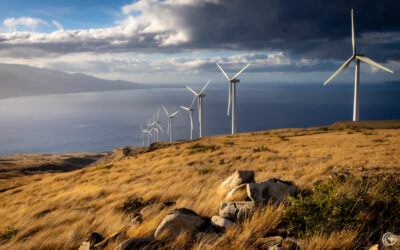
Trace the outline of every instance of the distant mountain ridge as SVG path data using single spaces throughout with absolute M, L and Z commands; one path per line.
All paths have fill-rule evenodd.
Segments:
M 60 71 L 47 69 L 37 68 L 24 65 L 8 64 L 0 64 L 0 99 L 23 96 L 71 93 L 85 92 L 108 91 L 114 90 L 137 89 L 149 88 L 149 86 L 142 84 L 119 80 L 107 80 L 98 78 L 80 73 L 74 74 L 65 73 Z

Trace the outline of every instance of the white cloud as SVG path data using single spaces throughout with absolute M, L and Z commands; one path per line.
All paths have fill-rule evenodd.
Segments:
M 27 17 L 23 17 L 15 18 L 11 17 L 13 18 L 8 18 L 3 21 L 3 25 L 5 26 L 9 29 L 13 31 L 17 30 L 17 28 L 21 26 L 27 28 L 31 30 L 35 30 L 36 29 L 38 25 L 42 24 L 43 25 L 47 25 L 47 22 L 41 19 L 37 18 Z
M 52 20 L 52 24 L 58 28 L 58 30 L 64 30 L 62 25 L 58 22 L 54 20 Z

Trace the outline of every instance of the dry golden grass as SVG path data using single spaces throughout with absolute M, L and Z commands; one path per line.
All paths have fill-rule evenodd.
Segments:
M 171 208 L 186 207 L 203 216 L 210 216 L 216 215 L 221 201 L 216 195 L 216 190 L 222 181 L 236 170 L 243 169 L 250 169 L 255 171 L 256 182 L 274 177 L 293 182 L 301 188 L 310 187 L 314 181 L 328 179 L 331 173 L 349 172 L 357 176 L 384 174 L 400 175 L 400 129 L 390 128 L 368 129 L 341 124 L 330 128 L 286 129 L 231 135 L 208 137 L 193 141 L 176 143 L 150 152 L 124 157 L 118 157 L 113 161 L 65 173 L 46 174 L 33 176 L 20 187 L 0 193 L 0 233 L 10 227 L 19 231 L 10 241 L 0 245 L 0 249 L 76 249 L 90 232 L 97 232 L 106 237 L 118 232 L 126 232 L 129 237 L 152 235 L 158 224 Z M 267 208 L 244 222 L 241 227 L 232 228 L 212 246 L 236 249 L 240 246 L 251 246 L 253 237 L 259 230 L 274 226 L 277 222 L 273 219 L 265 220 L 273 215 L 279 219 L 280 209 Z M 175 205 L 168 207 L 155 207 L 145 212 L 143 224 L 130 226 L 130 217 L 117 209 L 130 196 L 156 202 L 175 201 Z M 345 232 L 335 235 L 323 235 L 308 240 L 306 244 L 311 249 L 315 247 L 328 248 L 333 244 L 328 242 L 340 242 L 345 249 L 346 243 L 352 239 L 354 232 Z M 201 145 L 216 148 L 193 153 L 187 148 L 195 144 Z M 180 240 L 175 243 L 177 247 L 187 242 L 184 235 Z M 201 250 L 206 243 L 199 241 L 194 247 Z M 230 245 L 225 242 L 233 237 L 239 238 Z M 8 181 L 18 181 L 19 176 Z M 265 218 L 253 223 L 258 218 Z M 109 248 L 116 246 L 112 243 Z

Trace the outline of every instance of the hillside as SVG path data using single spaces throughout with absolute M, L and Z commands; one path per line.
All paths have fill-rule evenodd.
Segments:
M 45 172 L 32 172 L 26 177 L 23 172 L 0 176 L 9 183 L 20 183 L 0 192 L 0 249 L 77 249 L 90 232 L 97 232 L 106 237 L 121 232 L 128 237 L 152 236 L 160 222 L 173 208 L 189 208 L 201 216 L 210 217 L 217 214 L 222 198 L 215 194 L 219 185 L 236 170 L 254 170 L 256 183 L 273 177 L 292 182 L 299 187 L 299 193 L 305 197 L 316 190 L 316 183 L 328 181 L 332 185 L 339 183 L 329 181 L 351 177 L 340 185 L 344 187 L 354 183 L 364 195 L 375 195 L 380 211 L 385 211 L 383 204 L 391 204 L 393 213 L 400 209 L 400 181 L 400 121 L 376 121 L 378 122 L 340 123 L 327 127 L 300 129 L 282 129 L 232 135 L 223 135 L 182 142 L 153 144 L 150 148 L 141 149 L 133 148 L 118 149 L 108 154 L 98 156 L 99 160 L 84 167 L 63 173 Z M 285 220 L 284 214 L 291 210 L 288 202 L 288 207 L 269 205 L 255 213 L 253 217 L 236 226 L 230 228 L 214 242 L 205 236 L 196 240 L 181 237 L 165 246 L 176 249 L 182 248 L 203 249 L 239 248 L 256 249 L 254 238 L 273 234 Z M 360 228 L 347 227 L 331 232 L 322 231 L 307 235 L 295 234 L 291 236 L 302 242 L 303 249 L 347 249 L 366 247 L 381 241 L 371 236 L 365 241 L 360 241 Z M 144 206 L 152 204 L 143 214 L 143 222 L 132 225 L 133 212 L 125 206 L 133 199 Z M 14 163 L 14 168 L 26 164 L 34 164 L 39 160 L 22 156 L 0 157 L 0 163 Z M 389 190 L 396 196 L 377 197 L 380 183 L 376 186 L 372 180 L 395 183 Z M 387 218 L 382 215 L 371 216 L 390 219 L 381 224 L 379 233 L 396 229 L 399 224 L 387 213 Z M 367 198 L 358 198 L 351 211 L 359 204 L 366 204 Z M 107 244 L 106 249 L 113 249 L 122 239 Z M 84 158 L 88 155 L 70 155 L 69 157 Z M 360 185 L 366 180 L 371 180 L 368 185 Z M 58 156 L 51 156 L 50 161 L 55 161 Z M 41 165 L 47 162 L 42 158 Z M 370 217 L 364 214 L 365 220 Z M 288 228 L 284 234 L 289 234 Z
M 57 94 L 83 92 L 89 92 L 113 90 L 118 90 L 142 88 L 149 88 L 146 85 L 124 81 L 114 81 L 101 79 L 83 74 L 70 74 L 59 71 L 32 67 L 23 65 L 4 64 L 0 64 L 0 99 L 13 97 L 52 94 Z

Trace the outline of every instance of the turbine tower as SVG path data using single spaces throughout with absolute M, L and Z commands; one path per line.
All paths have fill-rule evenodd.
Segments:
M 143 148 L 145 145 L 145 139 L 144 135 L 147 134 L 147 137 L 148 145 L 150 145 L 150 136 L 152 136 L 151 131 L 152 130 L 147 128 L 145 129 L 144 130 L 141 123 L 140 126 L 142 135 L 143 143 Z
M 199 120 L 199 136 L 201 139 L 202 135 L 202 123 L 203 117 L 202 108 L 203 98 L 206 96 L 203 93 L 211 81 L 211 78 L 205 85 L 199 93 L 196 92 L 191 88 L 187 86 L 185 87 L 189 90 L 196 96 L 198 97 L 198 102 Z
M 179 106 L 183 109 L 188 111 L 190 116 L 190 140 L 194 139 L 193 138 L 193 112 L 196 110 L 192 108 L 192 107 L 194 103 L 194 99 L 195 101 L 196 96 L 194 96 L 193 100 L 190 106 L 191 107 Z
M 179 114 L 179 111 L 177 111 L 170 115 L 169 114 L 166 108 L 165 107 L 164 105 L 163 107 L 164 111 L 168 118 L 168 126 L 167 133 L 169 133 L 170 137 L 170 142 L 172 142 L 173 134 L 172 125 L 172 121 L 174 117 L 178 112 Z
M 355 60 L 355 77 L 354 96 L 353 117 L 353 121 L 358 121 L 359 119 L 359 91 L 360 69 L 360 61 L 363 61 L 369 64 L 382 69 L 388 72 L 393 74 L 394 72 L 387 68 L 377 63 L 361 54 L 357 53 L 356 49 L 355 38 L 354 25 L 353 8 L 351 11 L 351 24 L 352 40 L 352 44 L 353 54 L 327 81 L 323 84 L 324 86 L 329 82 L 344 69 L 351 63 L 351 61 Z
M 229 96 L 228 103 L 227 116 L 229 116 L 230 112 L 230 106 L 232 101 L 232 134 L 236 133 L 236 83 L 240 82 L 240 80 L 236 78 L 249 66 L 250 66 L 250 63 L 248 64 L 237 73 L 234 77 L 230 78 L 225 72 L 219 64 L 217 62 L 217 65 L 223 74 L 229 81 Z

